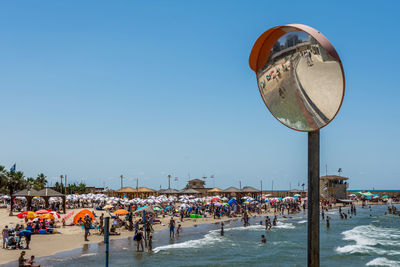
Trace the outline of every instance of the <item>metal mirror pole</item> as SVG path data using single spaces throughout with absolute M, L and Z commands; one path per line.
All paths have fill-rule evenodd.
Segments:
M 109 265 L 109 225 L 110 217 L 105 217 L 104 220 L 104 242 L 106 246 L 106 250 L 105 254 L 106 254 L 105 266 L 108 267 Z
M 320 267 L 319 250 L 319 228 L 320 224 L 319 219 L 320 207 L 319 209 L 320 195 L 320 149 L 320 134 L 319 130 L 308 133 L 308 249 L 307 251 L 308 267 Z

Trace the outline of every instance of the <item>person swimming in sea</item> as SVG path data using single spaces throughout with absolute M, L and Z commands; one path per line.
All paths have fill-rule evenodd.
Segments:
M 266 239 L 265 235 L 261 235 L 261 242 L 265 244 L 266 243 Z

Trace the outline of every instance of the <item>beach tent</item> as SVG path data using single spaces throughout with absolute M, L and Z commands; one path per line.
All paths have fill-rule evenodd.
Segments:
M 382 198 L 389 198 L 389 196 L 385 195 L 386 196 L 382 196 Z
M 95 218 L 92 212 L 87 209 L 83 209 L 85 210 L 82 210 L 75 215 L 73 221 L 74 224 L 77 224 L 80 218 L 83 222 L 84 220 L 85 215 L 87 215 L 93 220 L 95 220 Z

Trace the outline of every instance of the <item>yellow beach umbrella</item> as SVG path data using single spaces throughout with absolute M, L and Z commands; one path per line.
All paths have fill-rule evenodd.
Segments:
M 128 211 L 123 209 L 120 209 L 116 211 L 113 213 L 116 215 L 125 215 L 129 213 Z
M 55 218 L 53 214 L 49 213 L 45 214 L 42 214 L 38 217 L 41 219 L 53 219 L 54 221 Z
M 37 217 L 38 216 L 35 212 L 29 211 L 26 216 L 27 219 L 33 219 Z
M 107 205 L 102 208 L 104 209 L 109 209 L 113 207 L 111 205 Z

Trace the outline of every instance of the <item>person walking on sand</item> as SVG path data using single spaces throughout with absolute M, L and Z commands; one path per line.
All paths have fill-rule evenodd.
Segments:
M 90 229 L 90 219 L 88 215 L 85 219 L 84 224 L 84 228 L 85 232 L 84 237 L 84 241 L 89 241 L 87 237 L 88 237 Z
M 8 240 L 9 234 L 8 227 L 7 224 L 3 230 L 2 229 L 3 245 L 3 249 L 7 248 L 6 247 L 6 245 Z
M 175 222 L 172 216 L 169 223 L 170 234 L 170 238 L 174 238 L 175 234 Z

